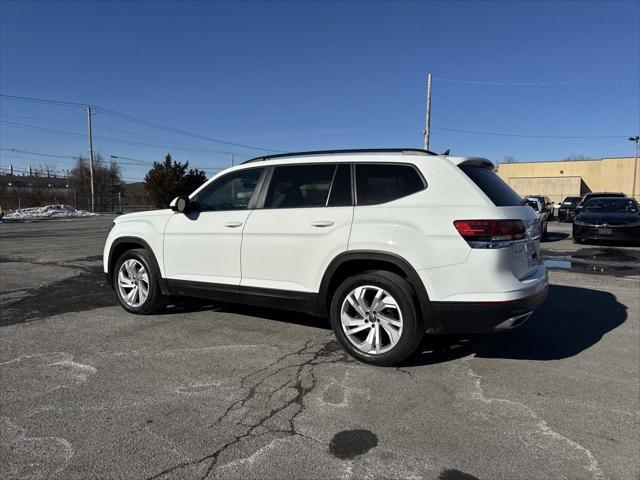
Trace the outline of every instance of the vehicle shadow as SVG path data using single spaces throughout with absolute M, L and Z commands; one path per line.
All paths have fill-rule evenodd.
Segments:
M 580 245 L 591 246 L 616 247 L 640 247 L 640 241 L 635 241 L 613 240 L 583 240 Z
M 560 232 L 547 232 L 545 236 L 541 239 L 541 243 L 555 242 L 558 241 L 566 239 L 569 235 L 568 233 Z
M 545 361 L 562 359 L 572 357 L 598 343 L 605 334 L 621 325 L 627 319 L 627 309 L 610 293 L 587 288 L 551 285 L 547 300 L 524 325 L 510 332 L 469 336 L 426 336 L 419 351 L 405 362 L 405 366 L 429 365 L 448 361 L 473 354 L 479 357 Z
M 255 307 L 255 306 L 206 300 L 192 297 L 180 297 L 174 299 L 165 306 L 162 314 L 179 314 L 203 311 L 221 312 L 261 318 L 291 324 L 302 325 L 330 330 L 331 328 L 328 319 L 318 317 L 302 313 L 274 308 Z
M 548 361 L 572 357 L 596 344 L 605 334 L 621 325 L 627 318 L 626 306 L 618 302 L 615 296 L 607 292 L 585 288 L 551 285 L 547 300 L 524 325 L 510 332 L 465 336 L 427 335 L 416 353 L 403 362 L 401 366 L 417 366 L 441 363 L 461 358 L 474 353 L 477 357 Z M 185 297 L 176 299 L 164 309 L 163 314 L 180 314 L 202 311 L 223 312 L 330 330 L 330 325 L 327 319 L 290 311 L 211 301 Z

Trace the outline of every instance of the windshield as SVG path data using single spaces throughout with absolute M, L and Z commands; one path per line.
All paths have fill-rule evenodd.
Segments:
M 589 211 L 608 212 L 638 212 L 638 204 L 634 199 L 620 198 L 597 198 L 588 201 L 585 206 L 585 209 Z

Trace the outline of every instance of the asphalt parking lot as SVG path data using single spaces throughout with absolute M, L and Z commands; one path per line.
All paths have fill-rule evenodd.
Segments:
M 640 341 L 640 247 L 575 246 L 570 239 L 570 225 L 549 224 L 550 238 L 542 245 L 552 284 L 548 300 L 523 327 L 507 334 L 465 338 L 428 338 L 418 354 L 399 368 L 376 368 L 357 363 L 341 352 L 325 320 L 290 313 L 185 301 L 156 316 L 132 316 L 117 306 L 101 272 L 101 252 L 111 217 L 0 225 L 0 478 L 264 479 L 271 478 L 330 479 L 337 478 L 470 480 L 475 479 L 637 479 L 640 474 Z

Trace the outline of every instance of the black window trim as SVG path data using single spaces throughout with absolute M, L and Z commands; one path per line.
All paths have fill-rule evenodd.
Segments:
M 354 207 L 354 182 L 353 184 L 354 172 L 352 167 L 351 172 L 351 205 L 335 206 L 329 206 L 328 204 L 336 175 L 339 166 L 343 164 L 353 164 L 350 162 L 305 162 L 303 163 L 285 163 L 266 167 L 268 171 L 261 186 L 261 190 L 256 200 L 254 207 L 257 210 L 288 210 L 299 209 L 322 208 L 329 208 Z M 334 165 L 334 171 L 332 177 L 331 184 L 325 205 L 279 208 L 265 207 L 266 198 L 272 179 L 274 170 L 279 167 L 307 166 L 314 165 L 328 165 Z
M 324 207 L 329 207 L 329 203 L 334 184 L 338 169 L 339 169 L 339 165 L 340 164 L 336 163 L 334 169 L 330 184 L 329 190 L 327 196 Z
M 254 168 L 248 168 L 229 172 L 212 181 L 196 193 L 191 195 L 190 200 L 197 201 L 197 196 L 204 192 L 229 176 L 250 171 L 258 170 L 262 170 L 260 177 L 259 177 L 251 197 L 245 209 L 233 209 L 225 210 L 203 209 L 198 212 L 217 212 L 240 211 L 244 211 L 253 210 L 258 199 L 259 191 L 260 193 L 264 183 L 268 168 L 261 166 L 257 166 Z
M 354 205 L 355 206 L 365 207 L 382 205 L 416 194 L 427 189 L 428 188 L 428 184 L 421 171 L 417 168 L 415 164 L 404 162 L 379 162 L 363 161 L 361 162 L 356 162 L 352 163 L 352 185 Z M 366 205 L 359 205 L 358 200 L 357 188 L 356 167 L 359 164 L 390 165 L 397 165 L 408 166 L 414 169 L 421 181 L 422 181 L 423 187 L 419 190 L 410 194 L 390 200 L 386 202 L 375 203 Z

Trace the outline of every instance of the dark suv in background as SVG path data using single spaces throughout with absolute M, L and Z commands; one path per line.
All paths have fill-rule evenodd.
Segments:
M 595 198 L 606 197 L 626 197 L 626 194 L 622 192 L 589 192 L 583 196 L 581 200 L 575 208 L 574 219 L 580 213 L 588 201 Z
M 581 202 L 581 197 L 577 196 L 569 196 L 564 199 L 559 208 L 558 213 L 558 220 L 561 222 L 571 222 L 575 216 L 575 212 L 576 206 Z

